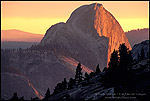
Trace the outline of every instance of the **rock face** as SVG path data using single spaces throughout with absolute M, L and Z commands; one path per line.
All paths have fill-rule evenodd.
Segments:
M 145 58 L 149 58 L 149 40 L 144 40 L 146 41 L 143 41 L 140 43 L 134 45 L 132 49 L 132 51 L 133 55 L 132 53 L 133 59 L 139 60 L 138 59 L 138 52 L 140 56 L 141 54 L 142 47 L 144 49 L 145 57 Z
M 90 5 L 85 5 L 78 8 L 72 13 L 70 17 L 67 21 L 66 23 L 59 23 L 55 25 L 48 29 L 43 39 L 42 39 L 40 43 L 41 45 L 48 44 L 49 44 L 49 47 L 55 47 L 57 51 L 61 49 L 60 54 L 65 56 L 70 57 L 82 63 L 93 70 L 95 70 L 95 66 L 100 63 L 100 68 L 102 69 L 108 65 L 106 64 L 110 61 L 110 56 L 114 49 L 118 49 L 121 43 L 125 43 L 128 48 L 131 49 L 131 47 L 125 34 L 120 25 L 113 15 L 104 8 L 102 4 L 99 4 L 95 3 Z

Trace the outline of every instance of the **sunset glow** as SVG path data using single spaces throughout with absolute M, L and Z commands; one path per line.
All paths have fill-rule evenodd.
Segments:
M 34 87 L 32 83 L 30 83 L 30 82 L 27 78 L 29 86 L 32 87 L 32 88 L 37 96 L 41 99 L 45 98 L 41 95 L 39 93 Z
M 77 68 L 77 66 L 79 62 L 72 58 L 63 57 L 63 60 L 67 63 L 71 65 L 72 65 L 71 67 L 71 69 L 73 65 L 75 68 L 76 66 Z M 90 69 L 82 64 L 81 64 L 83 71 L 88 73 L 89 74 L 94 71 Z
M 16 29 L 33 33 L 41 34 L 45 34 L 46 30 L 53 25 L 60 22 L 66 22 L 69 17 L 74 10 L 82 5 L 84 5 L 94 3 L 99 3 L 103 4 L 104 8 L 110 12 L 118 21 L 122 27 L 124 31 L 141 28 L 149 28 L 149 1 L 132 1 L 134 2 L 125 1 L 121 2 L 117 1 L 90 1 L 54 1 L 56 2 L 48 1 L 1 1 L 1 28 L 2 30 L 15 29 Z

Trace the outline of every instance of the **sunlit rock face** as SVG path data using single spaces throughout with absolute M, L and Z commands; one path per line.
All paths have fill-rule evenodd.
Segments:
M 125 34 L 123 30 L 118 22 L 113 15 L 106 10 L 103 6 L 104 5 L 100 4 L 94 3 L 95 4 L 81 6 L 74 11 L 73 12 L 70 17 L 67 21 L 66 23 L 59 23 L 55 25 L 52 26 L 46 33 L 40 44 L 44 44 L 49 43 L 51 48 L 51 46 L 52 46 L 56 48 L 56 50 L 60 50 L 61 48 L 61 55 L 68 56 L 82 63 L 86 66 L 94 70 L 93 66 L 94 67 L 98 64 L 100 64 L 100 68 L 103 69 L 107 64 L 110 59 L 110 56 L 114 49 L 118 49 L 121 43 L 125 43 L 128 48 L 131 49 L 131 47 Z
M 121 43 L 125 43 L 125 44 L 131 51 L 131 48 L 130 43 L 129 43 L 127 38 L 124 32 L 119 23 L 111 13 L 106 10 L 103 6 L 104 5 L 96 4 L 95 5 L 95 9 L 94 7 L 95 13 L 94 26 L 96 30 L 99 35 L 100 36 L 104 36 L 108 38 L 109 38 L 108 57 L 108 62 L 110 59 L 111 54 L 115 48 L 115 50 L 118 50 L 118 48 Z
M 104 8 L 102 4 L 98 4 L 96 3 L 89 5 L 80 7 L 79 9 L 75 10 L 74 15 L 72 14 L 70 18 L 67 23 L 71 23 L 71 27 L 72 26 L 77 29 L 82 31 L 82 33 L 88 33 L 92 35 L 92 34 L 96 36 L 98 32 L 99 37 L 100 36 L 104 36 L 108 38 L 109 38 L 108 49 L 108 61 L 110 60 L 110 56 L 114 49 L 118 49 L 118 48 L 121 43 L 125 43 L 128 48 L 131 49 L 131 47 L 125 34 L 120 25 L 113 15 Z M 79 17 L 77 18 L 76 19 L 78 13 Z M 95 29 L 97 33 L 94 33 Z M 83 11 L 80 11 L 81 10 Z M 74 25 L 75 24 L 77 25 Z M 87 27 L 84 27 L 85 26 Z
M 102 4 L 93 3 L 95 4 L 81 6 L 74 11 L 73 12 L 70 17 L 67 21 L 66 23 L 59 23 L 52 26 L 48 29 L 44 37 L 39 44 L 43 45 L 48 43 L 49 47 L 53 47 L 57 53 L 67 57 L 71 57 L 77 61 L 79 61 L 86 66 L 93 70 L 95 70 L 95 66 L 100 63 L 100 68 L 102 69 L 107 66 L 108 61 L 110 60 L 110 56 L 114 49 L 118 49 L 121 43 L 125 43 L 128 48 L 131 49 L 131 47 L 125 34 L 123 30 L 118 22 L 111 13 L 110 13 L 104 8 Z

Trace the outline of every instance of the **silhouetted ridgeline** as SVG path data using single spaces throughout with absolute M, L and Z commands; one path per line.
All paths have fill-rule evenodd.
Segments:
M 132 48 L 134 45 L 139 43 L 145 40 L 149 40 L 149 28 L 145 28 L 143 29 L 139 29 L 133 30 L 126 32 L 125 33 L 127 37 L 129 42 L 131 45 Z
M 16 49 L 20 47 L 24 49 L 29 48 L 33 45 L 37 44 L 36 45 L 40 42 L 28 42 L 14 41 L 3 41 L 5 42 L 1 42 L 1 48 L 6 49 L 6 48 L 9 49 L 7 48 L 11 49 L 14 48 L 12 49 Z

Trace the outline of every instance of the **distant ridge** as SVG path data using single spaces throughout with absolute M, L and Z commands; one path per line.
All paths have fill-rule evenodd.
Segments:
M 149 28 L 144 28 L 142 29 L 136 29 L 126 32 L 125 33 L 127 37 L 129 42 L 130 42 L 132 48 L 135 44 L 137 44 L 145 40 L 149 40 Z
M 19 30 L 15 29 L 11 29 L 9 30 L 1 30 L 1 39 L 2 43 L 4 41 L 17 41 L 32 42 L 40 42 L 41 38 L 42 40 L 43 35 L 39 34 L 32 33 L 28 32 L 26 32 Z
M 36 44 L 36 45 L 40 42 L 30 42 L 16 41 L 5 41 L 1 42 L 1 48 L 4 49 L 18 49 L 19 47 L 23 49 L 30 48 L 31 46 Z

